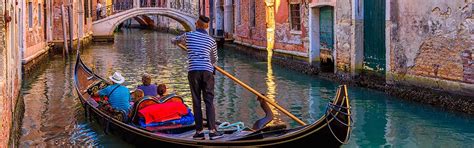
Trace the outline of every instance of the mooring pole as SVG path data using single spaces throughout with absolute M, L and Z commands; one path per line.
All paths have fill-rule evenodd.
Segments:
M 73 44 L 74 30 L 73 13 L 73 7 L 72 3 L 73 4 L 72 0 L 71 0 L 68 6 L 68 14 L 69 30 L 69 42 L 70 46 L 69 46 L 72 51 L 74 48 Z
M 65 58 L 67 54 L 68 56 L 68 50 L 67 35 L 66 23 L 65 18 L 65 6 L 63 5 L 61 5 L 61 19 L 63 31 L 63 40 L 64 44 L 63 51 L 63 55 Z

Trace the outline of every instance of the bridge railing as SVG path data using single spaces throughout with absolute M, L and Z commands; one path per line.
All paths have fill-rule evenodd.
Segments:
M 194 5 L 189 1 L 185 2 L 180 0 L 169 0 L 171 1 L 163 0 L 126 0 L 124 1 L 115 3 L 111 5 L 109 5 L 98 10 L 93 10 L 92 17 L 93 15 L 93 21 L 96 21 L 107 17 L 123 11 L 129 10 L 135 8 L 148 8 L 152 7 L 165 8 L 169 8 L 192 15 L 197 16 L 198 14 L 198 10 L 195 5 Z
M 133 8 L 133 3 L 131 2 L 122 2 L 124 3 L 119 3 L 111 5 L 109 5 L 98 10 L 93 10 L 92 17 L 94 22 L 95 21 L 96 21 L 107 17 L 123 11 L 129 10 Z

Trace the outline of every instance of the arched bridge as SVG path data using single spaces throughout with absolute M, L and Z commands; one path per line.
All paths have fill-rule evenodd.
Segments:
M 162 2 L 159 0 L 155 0 L 155 2 L 151 2 L 150 0 L 133 0 L 133 2 L 127 3 L 120 3 L 105 7 L 98 13 L 96 11 L 93 13 L 95 21 L 93 21 L 92 28 L 93 32 L 93 36 L 97 38 L 113 38 L 113 33 L 116 27 L 121 23 L 128 19 L 136 17 L 142 15 L 152 14 L 166 16 L 175 20 L 182 24 L 186 31 L 195 30 L 195 22 L 198 18 L 197 11 L 193 5 L 189 3 L 179 3 L 179 1 L 167 2 Z

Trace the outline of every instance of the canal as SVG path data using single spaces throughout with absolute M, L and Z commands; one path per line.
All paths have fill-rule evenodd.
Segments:
M 355 87 L 349 87 L 349 93 L 353 110 L 353 118 L 355 123 L 350 141 L 345 147 L 469 147 L 474 145 L 474 117 L 462 114 L 449 112 L 429 106 L 403 101 L 380 92 L 368 89 Z M 80 146 L 133 147 L 115 136 L 104 134 L 103 128 L 86 120 L 81 106 L 74 91 L 73 82 L 73 74 L 74 58 L 65 61 L 60 55 L 54 55 L 31 76 L 26 78 L 21 91 L 25 109 L 19 142 L 20 147 Z M 81 52 L 85 63 L 92 67 L 97 74 L 104 76 L 109 75 L 116 71 L 120 71 L 126 78 L 125 85 L 131 89 L 139 85 L 143 73 L 152 74 L 154 83 L 166 83 L 171 90 L 184 97 L 187 104 L 191 103 L 189 88 L 187 81 L 187 66 L 185 53 L 169 42 L 176 35 L 133 29 L 116 34 L 114 43 L 95 43 Z M 309 76 L 274 65 L 269 65 L 265 62 L 258 61 L 227 49 L 219 49 L 219 58 L 218 65 L 259 91 L 266 94 L 292 113 L 307 123 L 313 122 L 323 115 L 326 105 L 335 94 L 335 89 L 339 84 L 313 76 Z M 216 94 L 215 103 L 218 120 L 232 122 L 242 121 L 248 126 L 265 115 L 260 108 L 255 96 L 222 75 L 216 74 Z M 282 123 L 292 127 L 299 125 L 283 114 L 276 112 L 276 118 L 273 124 Z

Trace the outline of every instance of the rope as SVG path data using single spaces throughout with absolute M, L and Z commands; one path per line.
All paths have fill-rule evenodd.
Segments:
M 218 126 L 219 131 L 220 130 L 229 129 L 235 127 L 237 128 L 237 132 L 238 132 L 242 131 L 245 127 L 243 122 L 238 122 L 230 124 L 229 122 L 224 122 L 222 123 Z
M 350 107 L 344 107 L 337 105 L 329 103 L 328 104 L 326 109 L 326 113 L 329 117 L 330 114 L 332 117 L 332 119 L 337 119 L 335 120 L 342 124 L 348 127 L 348 132 L 351 132 L 352 125 L 349 125 L 343 122 L 336 117 L 330 110 L 331 109 L 338 112 L 338 113 L 342 113 L 349 116 L 349 119 L 352 123 L 352 116 L 347 114 L 347 113 L 342 112 L 341 109 L 342 108 L 346 109 L 350 109 Z M 336 140 L 342 144 L 347 144 L 348 142 L 348 137 L 345 138 L 344 141 L 340 140 L 336 135 L 332 129 L 329 119 L 326 116 L 326 122 L 329 129 L 331 133 L 335 138 Z M 347 134 L 350 135 L 350 134 L 351 133 Z

